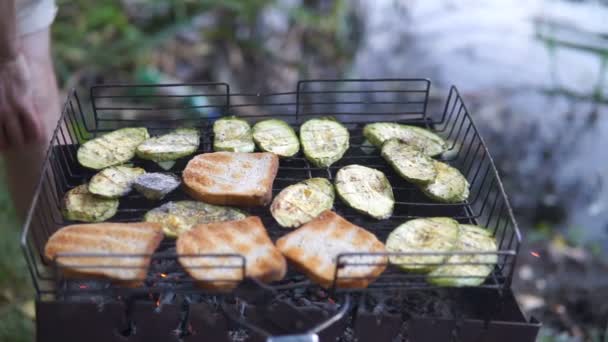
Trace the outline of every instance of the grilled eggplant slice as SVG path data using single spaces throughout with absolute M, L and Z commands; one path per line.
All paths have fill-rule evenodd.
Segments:
M 80 164 L 88 168 L 99 170 L 111 166 L 122 164 L 128 161 L 134 157 L 136 148 L 144 141 L 150 137 L 146 128 L 123 128 L 108 133 L 88 141 L 81 145 L 77 152 L 77 158 Z
M 298 153 L 300 146 L 299 140 L 294 130 L 284 121 L 276 119 L 270 119 L 256 123 L 253 128 L 253 140 L 261 151 L 273 153 L 281 157 L 291 157 Z
M 426 184 L 434 180 L 437 174 L 433 159 L 421 152 L 418 148 L 404 143 L 396 139 L 390 139 L 382 145 L 381 155 L 393 168 L 400 176 L 411 182 L 419 184 Z
M 330 181 L 324 178 L 312 178 L 289 186 L 282 190 L 274 199 L 270 207 L 271 213 L 275 219 L 282 227 L 295 228 L 312 220 L 319 216 L 323 211 L 331 209 L 333 205 L 335 197 L 334 188 Z
M 159 200 L 165 197 L 169 193 L 176 189 L 181 184 L 181 180 L 176 176 L 172 174 L 158 173 L 146 173 L 136 178 L 133 184 L 133 187 L 146 198 L 152 200 Z
M 426 195 L 435 200 L 447 203 L 456 203 L 465 201 L 468 197 L 470 192 L 469 188 L 470 186 L 465 177 L 461 174 L 459 170 L 442 162 L 434 161 L 435 168 L 437 171 L 437 175 L 433 181 L 421 187 L 421 189 Z
M 146 140 L 137 147 L 136 152 L 137 156 L 143 159 L 159 162 L 167 161 L 171 161 L 193 154 L 198 148 L 200 141 L 200 135 L 198 130 L 193 128 L 180 128 L 168 133 L 157 137 L 153 137 Z
M 307 121 L 300 127 L 300 139 L 305 157 L 313 164 L 318 167 L 327 167 L 341 159 L 349 147 L 349 132 L 344 126 L 332 118 L 315 118 Z
M 214 205 L 196 201 L 178 201 L 174 202 L 169 202 L 147 212 L 144 217 L 144 221 L 159 223 L 161 226 L 166 236 L 173 237 L 177 237 L 182 233 L 188 231 L 197 224 L 202 224 L 227 221 L 240 220 L 248 216 L 245 212 L 238 209 L 225 206 Z
M 116 199 L 107 199 L 96 196 L 89 192 L 87 184 L 82 184 L 68 191 L 65 195 L 63 201 L 63 214 L 65 219 L 73 221 L 92 222 L 101 222 L 113 217 L 116 213 L 120 202 Z
M 216 120 L 213 126 L 214 140 L 213 145 L 214 151 L 241 152 L 253 152 L 255 148 L 255 145 L 253 141 L 251 128 L 247 121 L 246 121 L 233 116 Z
M 385 244 L 387 251 L 392 252 L 410 253 L 415 252 L 433 252 L 442 253 L 452 251 L 456 246 L 458 242 L 459 232 L 459 227 L 458 222 L 450 218 L 444 217 L 437 217 L 435 218 L 423 218 L 410 220 L 402 224 L 393 230 L 389 235 Z M 403 269 L 403 270 L 424 273 L 431 271 L 446 260 L 449 256 L 440 254 L 420 255 L 413 254 L 402 256 L 393 256 L 389 257 L 390 262 Z
M 446 151 L 448 147 L 446 142 L 438 135 L 428 130 L 419 127 L 395 123 L 385 122 L 368 124 L 364 127 L 363 132 L 364 136 L 375 146 L 380 149 L 388 139 L 398 139 L 405 143 L 416 147 L 429 156 L 436 156 Z
M 132 185 L 136 178 L 145 173 L 144 169 L 138 167 L 122 166 L 112 166 L 104 169 L 93 176 L 88 185 L 88 189 L 92 194 L 107 198 L 117 198 L 127 195 L 132 189 Z
M 483 283 L 487 277 L 492 271 L 498 260 L 497 254 L 456 254 L 449 257 L 444 264 L 436 268 L 427 275 L 427 282 L 440 286 L 462 287 L 467 286 L 477 286 Z M 455 251 L 462 252 L 490 252 L 495 253 L 498 249 L 495 239 L 490 231 L 482 227 L 471 225 L 461 224 L 459 227 L 460 232 Z
M 387 178 L 381 171 L 371 168 L 354 164 L 342 168 L 337 172 L 335 184 L 338 196 L 348 205 L 354 209 L 377 219 L 384 219 L 389 218 L 392 214 L 394 206 L 394 198 L 392 188 Z

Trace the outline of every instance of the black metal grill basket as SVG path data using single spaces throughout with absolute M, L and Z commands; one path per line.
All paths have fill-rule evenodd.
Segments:
M 368 230 L 384 241 L 392 230 L 406 220 L 420 217 L 443 216 L 452 217 L 460 222 L 481 225 L 491 231 L 498 244 L 497 261 L 491 274 L 479 288 L 489 291 L 509 292 L 521 238 L 515 219 L 490 154 L 456 88 L 450 88 L 443 110 L 429 112 L 430 81 L 423 79 L 376 79 L 372 80 L 314 80 L 298 82 L 296 91 L 266 94 L 254 93 L 232 93 L 227 83 L 206 83 L 151 85 L 101 85 L 90 88 L 91 111 L 84 111 L 83 102 L 76 92 L 70 93 L 52 140 L 33 202 L 23 230 L 22 245 L 39 301 L 77 300 L 83 296 L 107 296 L 120 299 L 135 296 L 149 296 L 158 302 L 169 289 L 172 295 L 206 295 L 178 265 L 174 239 L 165 239 L 152 257 L 152 265 L 140 286 L 132 287 L 100 280 L 92 286 L 89 279 L 66 278 L 55 260 L 45 260 L 44 247 L 51 234 L 69 223 L 62 217 L 62 197 L 68 190 L 88 181 L 95 171 L 80 166 L 75 156 L 80 144 L 103 133 L 125 127 L 147 127 L 151 135 L 157 135 L 178 127 L 197 127 L 202 132 L 198 153 L 212 152 L 212 124 L 218 117 L 236 115 L 252 123 L 269 118 L 278 118 L 286 121 L 296 129 L 305 121 L 313 117 L 333 116 L 347 127 L 350 133 L 350 147 L 343 158 L 329 167 L 321 168 L 311 165 L 300 152 L 296 156 L 282 159 L 273 187 L 273 196 L 287 186 L 312 177 L 325 177 L 332 181 L 341 167 L 352 164 L 360 164 L 383 171 L 392 185 L 395 198 L 394 214 L 387 220 L 376 220 L 359 214 L 336 198 L 333 210 L 348 220 Z M 399 177 L 381 156 L 378 150 L 366 143 L 362 133 L 363 126 L 367 123 L 383 121 L 394 122 L 420 126 L 434 131 L 449 143 L 449 150 L 441 155 L 438 159 L 458 168 L 470 183 L 470 196 L 466 202 L 453 204 L 439 203 L 428 198 L 415 186 Z M 437 290 L 421 274 L 409 273 L 389 265 L 384 273 L 366 289 L 328 289 L 336 296 L 358 296 L 375 291 Z M 119 212 L 109 221 L 122 222 L 141 220 L 146 212 L 162 203 L 147 200 L 137 193 L 133 192 L 120 200 Z M 266 290 L 282 292 L 315 287 L 304 275 L 290 268 L 284 280 L 263 286 Z M 266 208 L 248 208 L 250 214 L 260 216 L 271 238 L 275 240 L 290 231 L 278 226 Z M 163 171 L 156 163 L 135 158 L 132 162 L 148 171 Z M 229 257 L 234 259 L 234 266 L 245 270 L 244 258 L 239 255 L 224 256 L 194 255 L 193 258 Z M 356 266 L 345 254 L 338 257 L 336 277 L 340 276 L 339 267 Z M 179 188 L 161 202 L 190 198 Z M 179 159 L 170 171 L 180 175 L 189 158 Z M 121 258 L 125 255 L 105 255 L 98 258 Z

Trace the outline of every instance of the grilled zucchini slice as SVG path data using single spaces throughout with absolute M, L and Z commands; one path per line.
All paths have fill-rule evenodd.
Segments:
M 332 208 L 335 197 L 334 188 L 330 181 L 324 178 L 311 178 L 284 188 L 274 199 L 270 207 L 271 214 L 282 227 L 294 228 L 310 221 L 318 216 L 324 211 Z
M 133 187 L 146 198 L 150 200 L 159 200 L 165 197 L 169 193 L 176 189 L 181 184 L 181 180 L 175 175 L 167 173 L 145 173 L 136 178 L 133 183 Z
M 96 196 L 89 192 L 87 184 L 82 184 L 68 191 L 65 195 L 63 201 L 63 214 L 65 219 L 73 221 L 92 222 L 101 222 L 113 217 L 116 213 L 120 202 L 116 199 L 107 199 Z
M 147 212 L 144 217 L 144 221 L 151 222 L 155 222 L 160 224 L 166 236 L 172 237 L 176 237 L 189 230 L 194 226 L 198 224 L 236 220 L 244 219 L 248 215 L 239 209 L 223 206 L 214 205 L 196 201 L 176 201 L 174 202 L 169 202 Z
M 252 137 L 252 133 L 251 128 L 247 121 L 246 121 L 233 116 L 216 120 L 213 126 L 214 140 L 213 145 L 214 151 L 243 152 L 254 152 L 255 146 Z
M 276 119 L 270 119 L 261 121 L 255 124 L 252 131 L 254 141 L 260 150 L 273 153 L 281 157 L 291 157 L 298 153 L 300 146 L 299 140 L 294 130 L 284 121 Z
M 427 275 L 427 282 L 440 286 L 462 287 L 465 286 L 477 286 L 483 283 L 487 277 L 492 271 L 498 260 L 497 254 L 460 254 L 450 256 L 443 265 L 436 268 Z M 497 252 L 498 248 L 495 240 L 490 231 L 482 227 L 471 225 L 461 224 L 459 227 L 460 232 L 455 251 L 464 252 Z
M 332 118 L 315 118 L 307 121 L 300 127 L 300 139 L 305 157 L 313 164 L 318 167 L 327 167 L 341 159 L 349 147 L 349 132 L 344 126 Z
M 354 209 L 377 219 L 384 219 L 389 218 L 392 214 L 394 206 L 394 198 L 392 188 L 387 178 L 381 171 L 371 168 L 355 164 L 343 167 L 337 173 L 335 183 L 337 193 L 341 200 Z
M 136 152 L 137 156 L 143 159 L 159 162 L 167 161 L 171 161 L 193 154 L 198 148 L 200 141 L 200 135 L 198 130 L 193 128 L 180 128 L 168 133 L 157 137 L 153 137 L 146 140 L 137 147 Z
M 442 253 L 452 251 L 456 246 L 458 242 L 459 232 L 459 227 L 458 222 L 450 218 L 444 217 L 437 217 L 435 218 L 423 218 L 410 220 L 402 224 L 393 230 L 389 235 L 385 244 L 387 251 L 392 252 L 410 253 L 415 252 L 433 252 Z M 449 255 L 434 254 L 428 255 L 414 255 L 396 256 L 390 256 L 389 261 L 404 270 L 409 271 L 426 273 L 432 270 L 445 261 Z
M 434 180 L 437 174 L 433 159 L 421 152 L 418 148 L 404 143 L 397 139 L 391 139 L 382 144 L 381 154 L 384 159 L 389 163 L 398 174 L 408 181 L 419 184 L 426 184 Z
M 461 174 L 459 170 L 442 162 L 434 161 L 435 168 L 437 171 L 437 175 L 433 181 L 421 187 L 421 189 L 426 195 L 435 200 L 447 203 L 456 203 L 465 201 L 468 197 L 470 192 L 469 188 L 470 186 L 465 177 Z
M 86 142 L 80 146 L 77 152 L 77 158 L 80 164 L 85 167 L 99 170 L 107 167 L 125 163 L 134 157 L 136 148 L 144 141 L 150 137 L 146 128 L 123 128 L 108 133 Z
M 446 151 L 448 147 L 446 142 L 438 135 L 428 130 L 419 127 L 395 123 L 385 122 L 366 124 L 363 130 L 363 134 L 375 147 L 380 148 L 388 139 L 398 139 L 405 143 L 416 147 L 429 156 L 436 156 Z
M 132 185 L 136 178 L 145 173 L 144 169 L 138 167 L 120 166 L 114 166 L 103 169 L 92 177 L 88 185 L 88 190 L 93 194 L 106 198 L 116 198 L 127 195 L 132 189 Z

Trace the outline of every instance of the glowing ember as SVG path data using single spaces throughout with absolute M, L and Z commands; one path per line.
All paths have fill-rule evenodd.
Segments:
M 166 278 L 167 276 L 168 275 L 164 273 L 160 273 L 160 277 L 162 278 Z
M 538 258 L 540 257 L 540 254 L 537 252 L 533 251 L 529 253 L 531 254 L 531 255 Z
M 83 284 L 78 286 L 80 287 L 78 288 L 83 289 L 87 289 L 88 287 L 88 286 Z

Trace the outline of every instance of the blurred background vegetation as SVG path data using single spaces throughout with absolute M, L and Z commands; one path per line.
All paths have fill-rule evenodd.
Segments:
M 107 82 L 160 82 L 219 81 L 230 83 L 234 91 L 291 91 L 299 79 L 351 77 L 431 77 L 439 99 L 452 82 L 459 86 L 496 160 L 526 238 L 515 284 L 523 309 L 544 322 L 540 341 L 607 341 L 608 297 L 608 265 L 606 255 L 608 236 L 608 193 L 603 186 L 608 164 L 600 157 L 608 138 L 605 73 L 608 56 L 608 8 L 605 1 L 533 0 L 515 4 L 505 0 L 456 2 L 444 0 L 417 2 L 390 0 L 375 1 L 275 0 L 97 0 L 58 0 L 59 14 L 52 28 L 54 60 L 61 90 L 84 89 L 93 84 Z M 33 326 L 33 292 L 18 243 L 20 224 L 13 212 L 6 191 L 0 187 L 0 226 L 4 228 L 0 240 L 0 341 L 32 341 Z

